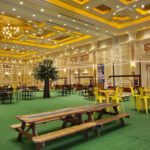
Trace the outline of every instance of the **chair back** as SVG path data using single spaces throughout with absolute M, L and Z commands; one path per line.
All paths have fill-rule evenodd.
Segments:
M 94 90 L 95 99 L 98 100 L 99 94 L 99 88 L 97 87 L 95 87 Z
M 114 96 L 117 97 L 122 97 L 123 89 L 120 87 L 116 87 L 115 94 Z
M 131 86 L 130 88 L 132 96 L 134 96 L 135 95 L 133 87 Z
M 140 96 L 142 96 L 140 97 L 144 96 L 143 89 L 142 87 L 139 87 Z

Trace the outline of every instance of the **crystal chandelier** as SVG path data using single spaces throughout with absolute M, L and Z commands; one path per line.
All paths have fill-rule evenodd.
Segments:
M 14 35 L 20 31 L 20 28 L 19 27 L 8 24 L 7 26 L 2 27 L 2 33 L 3 37 L 9 39 L 13 37 L 13 35 Z

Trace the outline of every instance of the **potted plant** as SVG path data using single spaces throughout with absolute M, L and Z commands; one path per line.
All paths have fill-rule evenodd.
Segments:
M 54 65 L 53 60 L 47 59 L 45 60 L 42 61 L 44 62 L 39 63 L 39 65 L 35 68 L 34 73 L 34 77 L 38 80 L 44 81 L 44 89 L 43 98 L 49 98 L 50 96 L 49 84 L 50 82 L 58 79 L 58 72 L 55 66 Z

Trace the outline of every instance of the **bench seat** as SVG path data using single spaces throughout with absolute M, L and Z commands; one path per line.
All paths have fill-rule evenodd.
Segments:
M 122 118 L 129 118 L 129 114 L 121 113 L 122 114 L 118 114 L 107 118 L 103 118 L 99 120 L 95 121 L 97 127 L 98 125 L 101 126 L 105 124 L 110 123 L 110 122 L 118 120 Z
M 59 138 L 65 136 L 79 132 L 93 127 L 106 124 L 116 120 L 118 120 L 122 118 L 126 118 L 130 116 L 127 114 L 120 114 L 106 118 L 103 118 L 99 120 L 93 122 L 89 122 L 82 124 L 70 127 L 56 131 L 52 132 L 42 135 L 37 136 L 32 138 L 32 141 L 35 143 L 44 143 L 51 140 Z
M 19 128 L 21 128 L 21 124 L 14 124 L 9 127 L 16 130 Z M 25 125 L 28 126 L 29 126 L 29 124 Z
M 60 120 L 60 118 L 56 118 L 54 119 L 49 119 L 42 121 L 37 122 L 37 124 L 46 123 L 52 121 Z M 21 128 L 21 124 L 14 124 L 10 126 L 10 128 L 16 130 L 20 128 Z M 26 128 L 27 127 L 31 124 L 26 124 Z M 62 117 L 61 119 L 63 119 Z
M 56 131 L 52 132 L 42 135 L 37 136 L 32 138 L 32 141 L 35 143 L 42 143 L 55 139 L 65 136 L 69 135 L 85 130 L 90 128 L 95 127 L 96 124 L 93 122 L 87 122 L 89 123 L 84 123 L 79 125 L 70 127 Z

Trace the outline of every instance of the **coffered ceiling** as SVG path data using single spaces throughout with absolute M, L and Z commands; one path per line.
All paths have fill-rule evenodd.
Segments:
M 149 0 L 0 0 L 0 28 L 1 32 L 0 41 L 0 57 L 6 57 L 20 59 L 30 59 L 37 56 L 42 56 L 51 53 L 55 51 L 66 49 L 73 47 L 96 40 L 101 40 L 112 37 L 117 34 L 135 29 L 138 30 L 143 27 L 149 26 L 150 20 L 150 4 Z M 9 25 L 20 28 L 19 32 L 13 34 L 12 38 L 8 39 L 3 36 L 2 32 L 2 28 Z

